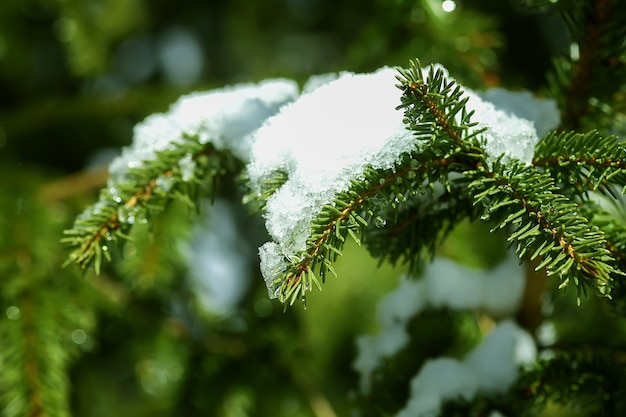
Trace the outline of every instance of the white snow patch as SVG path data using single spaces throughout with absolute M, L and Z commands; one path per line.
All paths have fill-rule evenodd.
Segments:
M 491 88 L 480 94 L 483 99 L 494 104 L 499 109 L 503 111 L 528 120 L 532 121 L 540 138 L 549 131 L 556 129 L 560 124 L 560 114 L 555 100 L 551 99 L 538 98 L 528 91 L 512 91 L 501 88 Z
M 439 258 L 429 266 L 423 278 L 428 296 L 429 304 L 434 307 L 446 307 L 454 309 L 483 309 L 491 315 L 499 317 L 513 314 L 517 310 L 525 284 L 525 269 L 519 265 L 519 259 L 514 254 L 510 254 L 504 262 L 489 270 L 476 270 L 468 268 L 443 258 Z
M 270 116 L 276 113 L 281 106 L 294 100 L 298 94 L 298 86 L 294 81 L 282 79 L 272 79 L 256 84 L 240 84 L 206 92 L 198 92 L 183 96 L 171 106 L 167 113 L 151 115 L 134 127 L 133 144 L 123 150 L 122 154 L 110 163 L 110 184 L 122 181 L 129 168 L 142 167 L 145 161 L 155 159 L 157 151 L 165 150 L 182 141 L 185 136 L 197 136 L 201 143 L 211 142 L 219 149 L 228 150 L 244 161 L 248 161 L 253 132 Z
M 494 160 L 504 154 L 505 160 L 516 159 L 530 164 L 534 151 L 534 146 L 539 139 L 533 122 L 508 113 L 499 109 L 491 102 L 482 100 L 479 95 L 466 88 L 467 98 L 466 110 L 475 112 L 471 120 L 479 124 L 473 130 L 487 128 L 482 134 L 486 141 L 485 150 L 490 160 Z
M 302 94 L 307 94 L 312 92 L 318 88 L 331 82 L 335 80 L 340 77 L 341 73 L 326 73 L 324 74 L 314 75 L 309 78 L 304 85 L 302 89 Z
M 504 154 L 505 160 L 517 159 L 527 164 L 531 163 L 537 141 L 547 132 L 558 127 L 560 123 L 560 114 L 555 101 L 551 99 L 537 99 L 529 92 L 516 92 L 498 88 L 493 88 L 481 93 L 477 93 L 469 89 L 465 89 L 469 98 L 467 105 L 467 110 L 475 110 L 472 120 L 479 123 L 476 128 L 487 128 L 484 134 L 487 141 L 486 150 L 489 156 L 494 159 Z
M 361 74 L 343 73 L 335 80 L 328 82 L 329 76 L 312 82 L 311 92 L 303 95 L 295 102 L 282 108 L 277 116 L 272 117 L 256 132 L 250 163 L 247 170 L 252 190 L 259 193 L 263 185 L 278 170 L 287 171 L 288 181 L 271 196 L 266 205 L 266 226 L 274 242 L 278 244 L 282 255 L 289 258 L 305 248 L 305 244 L 310 232 L 310 223 L 325 204 L 331 203 L 335 195 L 349 187 L 351 179 L 360 179 L 367 164 L 379 169 L 392 168 L 402 154 L 415 148 L 416 143 L 402 122 L 403 112 L 395 109 L 400 103 L 401 92 L 396 88 L 396 69 L 384 68 L 372 74 Z M 266 279 L 271 271 L 262 270 Z
M 511 254 L 505 261 L 490 270 L 472 270 L 443 258 L 436 258 L 434 262 L 427 267 L 420 279 L 403 278 L 397 288 L 386 296 L 378 305 L 378 320 L 384 328 L 379 334 L 359 336 L 357 340 L 358 354 L 352 366 L 359 372 L 361 390 L 366 393 L 370 390 L 372 374 L 383 359 L 394 355 L 408 343 L 409 337 L 405 330 L 406 324 L 411 318 L 428 308 L 448 308 L 456 310 L 467 309 L 480 309 L 496 317 L 503 317 L 513 315 L 518 307 L 524 290 L 525 276 L 523 267 L 519 266 L 516 255 Z
M 270 298 L 274 298 L 278 297 L 278 289 L 281 286 L 274 281 L 284 273 L 288 266 L 288 263 L 282 254 L 278 245 L 273 242 L 267 242 L 259 248 L 260 268 L 263 272 L 263 276 L 268 290 L 268 294 Z
M 241 245 L 241 233 L 234 218 L 232 205 L 225 200 L 216 199 L 212 205 L 209 216 L 198 223 L 192 240 L 183 252 L 187 254 L 189 269 L 189 279 L 193 292 L 205 310 L 218 315 L 225 316 L 233 312 L 248 288 L 250 283 L 249 264 L 244 260 L 251 255 L 248 247 Z
M 439 358 L 427 361 L 411 382 L 411 391 L 409 400 L 404 408 L 395 417 L 434 417 L 439 415 L 443 403 L 448 400 L 461 399 L 470 400 L 479 394 L 488 395 L 505 393 L 517 379 L 519 368 L 533 360 L 536 354 L 536 348 L 531 336 L 512 321 L 506 320 L 499 323 L 483 340 L 480 345 L 466 355 L 464 359 Z M 519 355 L 520 350 L 525 355 Z

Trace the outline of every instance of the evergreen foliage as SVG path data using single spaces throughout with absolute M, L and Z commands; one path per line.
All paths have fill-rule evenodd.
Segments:
M 130 230 L 136 223 L 147 222 L 151 213 L 162 211 L 174 200 L 178 200 L 193 208 L 199 194 L 199 187 L 209 188 L 204 192 L 210 195 L 219 175 L 225 173 L 224 165 L 228 164 L 228 156 L 220 153 L 211 146 L 203 146 L 194 139 L 171 150 L 158 151 L 156 159 L 143 161 L 143 166 L 139 168 L 131 168 L 123 181 L 101 191 L 99 202 L 90 210 L 84 213 L 76 222 L 74 228 L 65 233 L 70 236 L 63 240 L 78 248 L 70 254 L 69 260 L 84 268 L 93 263 L 96 273 L 99 273 L 103 257 L 110 260 L 109 246 L 120 239 L 128 239 Z M 189 156 L 194 163 L 192 175 L 185 175 L 178 163 Z
M 3 279 L 2 304 L 5 313 L 0 321 L 0 340 L 4 341 L 0 354 L 0 399 L 4 416 L 34 415 L 69 415 L 69 372 L 71 362 L 79 353 L 86 334 L 94 329 L 98 299 L 90 285 L 86 285 L 76 271 L 62 272 L 58 261 L 64 250 L 55 243 L 55 236 L 62 232 L 66 220 L 62 209 L 41 199 L 37 193 L 23 194 L 25 182 L 31 190 L 36 190 L 41 182 L 40 178 L 22 178 L 22 184 L 6 184 L 2 191 L 5 202 L 16 195 L 21 195 L 13 204 L 4 207 L 1 224 L 2 242 L 2 256 L 0 263 Z M 63 275 L 62 279 L 54 279 L 58 275 Z
M 558 10 L 567 26 L 571 40 L 570 55 L 556 58 L 554 64 L 555 68 L 550 77 L 550 87 L 556 98 L 563 100 L 560 104 L 563 111 L 563 128 L 577 131 L 595 129 L 608 133 L 623 132 L 623 92 L 620 85 L 615 85 L 612 80 L 622 80 L 626 74 L 624 67 L 624 48 L 623 41 L 626 31 L 623 24 L 625 13 L 619 2 L 609 1 L 586 2 L 582 1 L 560 1 L 551 6 Z
M 563 22 L 566 53 L 551 53 L 551 67 L 540 51 L 529 52 L 525 68 L 517 69 L 510 51 L 493 52 L 516 36 L 495 22 L 522 19 L 517 8 L 489 12 L 480 1 L 367 1 L 359 9 L 329 2 L 284 2 L 288 13 L 269 13 L 283 3 L 185 3 L 175 16 L 190 23 L 205 12 L 213 26 L 184 30 L 174 25 L 146 44 L 149 32 L 171 17 L 161 4 L 122 0 L 8 2 L 0 6 L 0 22 L 12 22 L 0 36 L 0 59 L 12 64 L 0 72 L 0 134 L 2 186 L 0 196 L 0 415 L 8 417 L 106 415 L 315 416 L 497 416 L 623 415 L 625 411 L 626 279 L 625 167 L 626 9 L 616 0 L 525 1 L 526 13 Z M 313 216 L 294 225 L 274 214 L 275 202 L 302 162 L 278 145 L 278 164 L 257 168 L 253 143 L 263 134 L 278 132 L 297 144 L 300 125 L 271 123 L 294 114 L 299 101 L 360 77 L 348 72 L 311 79 L 298 99 L 295 83 L 284 79 L 241 85 L 238 80 L 290 76 L 302 82 L 313 73 L 351 69 L 364 72 L 383 65 L 396 65 L 394 90 L 403 130 L 393 131 L 393 120 L 380 121 L 393 133 L 361 163 L 345 166 L 343 184 L 294 194 Z M 167 112 L 148 117 L 133 134 L 160 134 L 166 141 L 147 150 L 130 147 L 111 164 L 109 178 L 100 170 L 68 175 L 77 162 L 49 161 L 53 149 L 71 148 L 62 159 L 81 152 L 81 158 L 103 144 L 119 146 L 132 135 L 125 125 L 160 111 L 177 95 L 202 86 L 188 82 L 166 61 L 167 42 L 208 47 L 214 55 L 211 69 L 187 73 L 232 87 L 184 96 Z M 546 133 L 526 130 L 532 122 L 504 111 L 463 85 L 482 88 L 503 83 L 542 91 L 557 103 L 561 123 Z M 15 51 L 32 49 L 24 34 L 29 22 L 46 22 L 32 33 L 42 51 L 47 44 L 46 31 L 52 28 L 65 79 L 32 78 L 32 86 L 13 82 L 28 64 Z M 353 148 L 313 143 L 304 157 L 324 173 L 324 157 L 369 146 L 363 137 L 339 137 Z M 153 68 L 130 68 L 128 50 L 141 51 L 152 41 Z M 199 215 L 207 215 L 213 246 L 198 243 Z M 220 281 L 199 268 L 194 256 L 205 258 L 228 278 Z M 355 106 L 349 126 L 377 124 Z M 284 222 L 287 238 L 262 227 L 260 220 Z M 235 301 L 220 306 L 201 296 L 203 290 Z M 381 99 L 366 89 L 353 91 L 355 102 Z M 387 68 L 359 78 L 363 83 L 385 80 Z M 48 138 L 68 135 L 80 138 L 76 148 Z M 289 15 L 312 35 L 294 35 L 289 19 Z M 105 86 L 116 78 L 124 87 L 111 93 Z M 188 103 L 213 94 L 217 104 L 200 100 L 198 109 Z M 399 288 L 383 297 L 402 270 Z M 86 143 L 84 131 L 93 133 L 95 146 Z M 506 247 L 520 268 L 505 260 Z M 294 50 L 311 53 L 294 60 Z M 241 267 L 229 270 L 226 257 Z M 358 25 L 374 14 L 377 22 Z M 209 251 L 218 246 L 235 254 Z M 325 294 L 308 295 L 315 286 Z M 36 93 L 39 101 L 24 105 Z

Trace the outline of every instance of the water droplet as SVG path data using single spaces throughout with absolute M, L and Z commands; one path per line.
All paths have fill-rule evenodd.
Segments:
M 17 207 L 16 210 L 16 215 L 21 215 L 23 207 L 24 199 L 22 198 L 18 198 L 16 202 Z
M 137 253 L 137 249 L 136 245 L 130 242 L 126 242 L 124 243 L 123 252 L 123 256 L 126 257 L 131 257 L 136 255 Z
M 86 342 L 88 337 L 86 332 L 81 329 L 77 329 L 72 332 L 71 337 L 72 341 L 77 344 L 82 344 Z
M 192 180 L 195 176 L 195 172 L 196 162 L 193 160 L 191 155 L 188 155 L 180 160 L 179 165 L 181 176 L 183 181 L 187 182 Z
M 272 302 L 266 299 L 261 299 L 256 302 L 254 306 L 254 310 L 257 316 L 261 318 L 265 318 L 270 317 L 273 311 L 273 307 Z
M 386 224 L 386 220 L 379 216 L 375 218 L 374 223 L 377 228 L 383 228 Z
M 175 179 L 171 176 L 161 176 L 157 178 L 156 183 L 157 187 L 166 192 L 170 191 L 175 183 Z
M 111 197 L 116 203 L 120 203 L 122 202 L 122 198 L 120 197 L 119 192 L 117 188 L 112 186 L 108 190 Z
M 444 0 L 441 6 L 444 12 L 449 13 L 455 10 L 456 8 L 456 3 L 452 0 Z
M 9 320 L 19 320 L 21 317 L 21 310 L 16 306 L 9 306 L 6 311 L 6 314 Z
M 125 223 L 128 224 L 132 224 L 136 223 L 137 207 L 133 206 L 123 206 L 118 209 L 118 217 L 120 221 Z
M 274 289 L 272 293 L 272 297 L 270 298 L 279 298 L 281 293 L 281 288 L 279 285 L 278 287 Z M 268 291 L 271 291 L 271 287 L 270 290 Z

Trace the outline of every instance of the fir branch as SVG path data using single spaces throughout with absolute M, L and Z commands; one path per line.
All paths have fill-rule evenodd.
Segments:
M 99 201 L 77 218 L 73 228 L 65 232 L 69 237 L 62 240 L 75 248 L 65 264 L 73 262 L 84 268 L 91 264 L 99 273 L 103 257 L 110 259 L 109 244 L 120 239 L 128 239 L 128 232 L 136 221 L 147 221 L 146 217 L 153 212 L 163 210 L 171 200 L 180 200 L 192 207 L 202 188 L 212 198 L 216 180 L 236 158 L 243 161 L 248 159 L 251 135 L 265 120 L 297 95 L 297 85 L 291 80 L 267 80 L 257 85 L 242 84 L 202 93 L 196 93 L 181 97 L 170 109 L 168 113 L 152 115 L 136 126 L 133 145 L 125 150 L 110 166 L 109 187 L 101 192 Z
M 404 110 L 404 123 L 411 132 L 416 143 L 414 151 L 409 152 L 392 170 L 377 170 L 370 167 L 365 169 L 361 179 L 353 181 L 348 190 L 337 193 L 332 204 L 325 204 L 312 222 L 305 249 L 289 256 L 286 263 L 279 266 L 273 263 L 270 273 L 264 274 L 271 294 L 277 295 L 280 300 L 292 304 L 299 298 L 305 301 L 305 294 L 315 285 L 320 287 L 315 271 L 324 279 L 327 272 L 335 275 L 332 265 L 341 252 L 345 238 L 349 233 L 359 244 L 364 236 L 364 230 L 378 209 L 377 200 L 387 203 L 403 200 L 404 196 L 415 195 L 424 183 L 439 184 L 450 192 L 449 172 L 478 173 L 488 170 L 485 152 L 482 147 L 481 129 L 470 129 L 476 125 L 470 119 L 472 113 L 465 110 L 466 98 L 462 98 L 463 92 L 455 82 L 446 79 L 442 70 L 431 66 L 428 76 L 424 77 L 419 62 L 414 61 L 409 70 L 399 70 L 401 76 L 396 78 L 403 83 L 397 87 L 404 92 L 399 109 Z M 440 213 L 441 218 L 455 219 L 456 214 Z M 419 247 L 429 240 L 430 236 L 415 245 Z M 427 141 L 423 147 L 418 141 Z M 445 213 L 451 209 L 442 209 Z
M 623 211 L 623 200 L 617 201 L 609 200 L 614 203 L 614 207 L 618 212 L 611 212 L 604 208 L 602 204 L 590 202 L 579 207 L 580 212 L 589 219 L 590 223 L 602 230 L 605 236 L 606 242 L 606 248 L 616 260 L 617 266 L 621 271 L 626 271 L 626 224 L 623 222 L 626 217 Z M 611 291 L 613 302 L 610 304 L 623 314 L 625 312 L 624 295 L 626 295 L 626 284 L 624 279 L 618 279 L 613 282 Z
M 577 213 L 577 205 L 561 194 L 549 175 L 537 172 L 534 168 L 517 164 L 512 164 L 470 184 L 470 188 L 475 197 L 475 203 L 483 207 L 484 212 L 481 218 L 495 224 L 497 228 L 513 227 L 508 236 L 509 242 L 517 242 L 516 252 L 521 259 L 527 257 L 532 260 L 539 257 L 542 259 L 536 270 L 545 268 L 548 276 L 559 275 L 563 286 L 573 280 L 580 293 L 586 294 L 585 287 L 589 286 L 601 294 L 608 295 L 613 277 L 621 272 L 614 267 L 616 260 L 606 248 L 607 244 L 604 234 L 600 229 L 589 224 L 588 219 Z
M 261 182 L 258 192 L 249 191 L 243 198 L 243 204 L 252 207 L 252 211 L 264 211 L 267 200 L 282 186 L 283 186 L 288 179 L 288 173 L 284 170 L 277 170 L 273 172 L 273 176 Z M 243 174 L 241 177 L 243 183 L 249 181 L 249 178 L 247 174 Z
M 579 134 L 572 132 L 550 132 L 537 143 L 533 163 L 535 167 L 546 169 L 556 181 L 565 184 L 567 189 L 575 189 L 580 196 L 584 198 L 590 190 L 598 190 L 608 195 L 614 195 L 612 185 L 617 185 L 624 190 L 626 186 L 626 147 L 614 136 L 602 136 L 598 131 L 592 131 L 585 134 Z
M 413 168 L 409 167 L 392 173 L 367 169 L 364 174 L 365 179 L 359 182 L 353 181 L 352 186 L 349 190 L 337 194 L 333 204 L 326 204 L 312 222 L 311 231 L 306 245 L 307 249 L 298 253 L 282 276 L 275 278 L 272 283 L 278 287 L 277 291 L 280 301 L 293 304 L 299 296 L 305 302 L 305 293 L 315 285 L 321 290 L 321 286 L 315 274 L 316 269 L 324 282 L 327 272 L 336 276 L 332 263 L 340 256 L 345 239 L 349 235 L 360 245 L 363 234 L 362 230 L 371 218 L 371 210 L 368 210 L 368 202 L 375 196 L 393 187 L 407 186 L 409 182 L 408 177 L 409 172 L 414 172 Z
M 370 167 L 365 170 L 362 181 L 352 181 L 352 186 L 346 191 L 337 194 L 332 204 L 326 204 L 312 222 L 311 229 L 306 245 L 306 250 L 298 252 L 284 271 L 280 271 L 270 282 L 270 287 L 274 287 L 280 300 L 292 304 L 299 298 L 305 301 L 305 295 L 314 285 L 322 289 L 315 273 L 316 270 L 324 283 L 327 273 L 336 274 L 332 265 L 341 254 L 344 242 L 348 234 L 358 245 L 364 241 L 366 227 L 371 224 L 378 204 L 391 204 L 399 209 L 407 200 L 403 197 L 416 194 L 422 183 L 428 179 L 436 181 L 437 171 L 444 172 L 450 161 L 436 160 L 428 164 L 420 164 L 415 159 L 405 156 L 403 164 L 392 170 L 375 170 Z M 444 182 L 445 174 L 441 173 L 438 179 Z
M 76 271 L 58 269 L 58 263 L 63 254 L 56 242 L 66 220 L 55 206 L 43 203 L 35 197 L 22 189 L 17 214 L 13 205 L 6 205 L 1 217 L 12 221 L 0 221 L 0 233 L 5 239 L 0 240 L 0 309 L 4 312 L 0 317 L 0 338 L 2 345 L 0 353 L 0 413 L 6 417 L 37 416 L 69 416 L 70 390 L 67 372 L 72 358 L 77 352 L 78 344 L 72 342 L 71 333 L 79 328 L 87 334 L 94 326 L 93 312 L 96 308 L 82 279 Z M 15 201 L 15 190 L 1 190 L 0 197 L 4 201 Z
M 115 267 L 129 283 L 133 289 L 143 292 L 154 291 L 161 291 L 165 288 L 170 287 L 174 279 L 185 269 L 183 253 L 179 248 L 181 242 L 185 242 L 190 236 L 190 230 L 192 226 L 187 216 L 188 208 L 174 201 L 166 211 L 156 213 L 151 219 L 150 224 L 135 224 L 129 234 L 129 241 L 125 242 L 123 250 L 124 258 L 121 262 L 116 262 Z
M 604 232 L 606 240 L 606 248 L 616 260 L 621 270 L 626 271 L 626 226 L 623 222 L 623 219 L 617 219 L 607 213 L 599 208 L 595 208 L 592 213 L 589 214 L 590 222 L 595 225 L 596 225 Z
M 51 311 L 59 314 L 59 309 L 49 305 L 50 301 L 44 298 L 34 299 L 31 294 L 25 294 L 17 305 L 10 306 L 17 312 L 9 318 L 0 319 L 0 336 L 4 342 L 1 362 L 4 376 L 0 377 L 0 403 L 6 416 L 32 416 L 36 417 L 59 416 L 69 416 L 69 382 L 66 374 L 72 351 L 65 340 L 69 335 L 65 326 L 61 325 L 58 314 L 50 316 Z M 52 294 L 41 293 L 48 296 Z M 19 314 L 19 318 L 13 316 Z
M 87 170 L 58 179 L 56 179 L 44 185 L 40 191 L 42 201 L 50 202 L 67 200 L 78 195 L 102 188 L 107 183 L 108 173 L 106 167 L 102 167 L 94 170 Z
M 381 227 L 369 227 L 366 231 L 368 249 L 373 256 L 378 257 L 381 261 L 388 260 L 394 264 L 401 258 L 408 263 L 411 270 L 416 270 L 420 265 L 420 259 L 424 248 L 431 255 L 435 254 L 436 244 L 445 238 L 458 223 L 465 217 L 474 218 L 474 209 L 465 181 L 451 181 L 448 191 L 443 187 L 436 187 L 431 183 L 432 188 L 424 186 L 418 190 L 415 196 L 410 196 L 406 204 L 399 207 L 393 206 L 376 214 L 381 218 L 389 220 Z
M 73 262 L 84 269 L 91 264 L 99 274 L 103 257 L 110 260 L 109 245 L 121 239 L 127 241 L 130 230 L 135 223 L 145 221 L 151 213 L 161 211 L 173 200 L 179 200 L 192 208 L 201 188 L 206 188 L 205 192 L 212 197 L 216 180 L 232 162 L 228 153 L 218 151 L 210 144 L 201 144 L 189 137 L 186 142 L 173 144 L 171 149 L 157 152 L 156 159 L 143 161 L 141 167 L 131 168 L 120 183 L 112 183 L 101 191 L 99 201 L 76 218 L 73 228 L 64 232 L 68 237 L 61 240 L 75 248 L 70 254 L 65 264 Z M 180 164 L 188 157 L 194 172 L 186 172 L 189 168 Z
M 536 413 L 547 405 L 555 402 L 588 415 L 622 416 L 626 411 L 624 375 L 624 359 L 621 353 L 603 349 L 590 351 L 555 351 L 553 357 L 546 359 L 541 359 L 530 369 L 524 372 L 512 390 L 512 394 L 524 400 L 532 399 Z
M 612 222 L 609 224 L 604 226 L 602 229 L 605 234 L 607 243 L 606 246 L 608 250 L 616 260 L 621 270 L 626 270 L 626 227 L 616 222 Z
M 612 0 L 597 0 L 593 2 L 583 2 L 583 6 L 579 6 L 579 10 L 571 11 L 565 11 L 564 16 L 570 30 L 580 43 L 579 48 L 579 58 L 575 61 L 570 78 L 567 95 L 568 99 L 563 112 L 563 122 L 564 126 L 574 130 L 578 128 L 581 120 L 590 110 L 589 105 L 589 99 L 592 95 L 592 80 L 593 74 L 597 67 L 601 65 L 604 58 L 602 54 L 606 49 L 602 38 L 605 36 L 610 17 L 609 10 L 611 6 Z M 586 16 L 586 22 L 578 21 L 582 18 L 574 13 L 588 7 L 592 10 L 583 12 Z M 581 28 L 583 33 L 577 36 Z
M 563 115 L 561 128 L 571 130 L 580 130 L 590 126 L 610 131 L 622 117 L 617 117 L 624 108 L 618 94 L 626 78 L 626 70 L 623 59 L 626 48 L 626 29 L 623 23 L 626 15 L 620 1 L 610 0 L 585 1 L 572 0 L 559 2 L 553 5 L 560 13 L 568 28 L 572 41 L 573 52 L 567 57 L 557 58 L 554 63 L 554 71 L 548 78 L 554 96 L 559 99 Z
M 402 164 L 392 170 L 375 170 L 371 168 L 366 169 L 362 181 L 352 181 L 352 186 L 349 190 L 337 194 L 333 203 L 325 205 L 313 221 L 310 234 L 306 244 L 307 249 L 293 256 L 284 271 L 277 271 L 270 281 L 271 292 L 277 294 L 281 302 L 292 304 L 299 298 L 306 303 L 306 291 L 310 291 L 314 285 L 322 289 L 315 272 L 325 281 L 326 273 L 336 274 L 332 265 L 341 254 L 345 238 L 349 235 L 358 244 L 365 242 L 369 248 L 370 239 L 366 231 L 374 222 L 387 220 L 375 218 L 381 207 L 390 207 L 399 211 L 410 204 L 412 198 L 422 192 L 424 184 L 438 184 L 450 194 L 454 188 L 449 183 L 449 173 L 452 167 L 459 168 L 462 156 L 456 155 L 446 159 L 433 159 L 429 151 L 404 156 Z M 437 217 L 439 222 L 443 222 L 458 218 L 461 214 L 455 204 L 449 204 L 442 198 L 438 206 L 433 208 L 433 217 Z M 431 246 L 439 234 L 422 234 L 414 240 L 407 250 L 413 255 L 418 254 L 423 247 Z M 372 240 L 378 239 L 373 235 Z M 426 218 L 433 220 L 426 214 Z
M 410 61 L 409 69 L 398 69 L 400 75 L 397 79 L 402 83 L 397 87 L 404 91 L 401 99 L 402 103 L 398 108 L 405 110 L 405 122 L 410 130 L 414 131 L 417 138 L 423 140 L 429 140 L 430 145 L 448 145 L 441 156 L 445 157 L 449 154 L 459 150 L 478 159 L 477 163 L 484 163 L 484 154 L 480 137 L 481 129 L 469 130 L 477 124 L 470 121 L 472 114 L 466 110 L 467 97 L 463 97 L 464 93 L 460 86 L 446 78 L 443 71 L 431 65 L 428 75 L 424 78 L 422 68 L 418 60 Z M 438 134 L 438 131 L 444 131 L 444 135 Z

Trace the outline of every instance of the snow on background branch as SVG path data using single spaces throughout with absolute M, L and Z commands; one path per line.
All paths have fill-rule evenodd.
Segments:
M 495 317 L 504 317 L 512 315 L 517 309 L 524 289 L 525 277 L 523 268 L 519 268 L 519 259 L 512 253 L 506 261 L 491 270 L 475 270 L 464 267 L 444 258 L 438 258 L 426 268 L 423 275 L 418 279 L 404 277 L 400 282 L 398 288 L 387 295 L 378 305 L 378 320 L 382 327 L 380 334 L 360 336 L 357 342 L 359 353 L 354 363 L 354 367 L 359 373 L 361 377 L 360 385 L 363 392 L 369 392 L 372 372 L 379 366 L 382 359 L 393 356 L 408 343 L 409 336 L 405 328 L 410 319 L 426 309 L 433 308 L 446 308 L 456 310 L 482 310 Z
M 410 397 L 405 407 L 395 417 L 434 417 L 440 414 L 443 403 L 448 400 L 462 399 L 470 401 L 478 394 L 489 395 L 504 394 L 517 378 L 519 366 L 531 363 L 535 359 L 536 347 L 531 336 L 509 319 L 498 323 L 495 327 L 483 340 L 480 345 L 471 351 L 461 360 L 442 357 L 427 361 L 410 383 Z
M 377 335 L 362 335 L 357 340 L 358 354 L 353 366 L 360 376 L 360 388 L 363 393 L 370 392 L 373 372 L 381 365 L 383 359 L 392 357 L 408 344 L 410 336 L 405 328 L 410 319 L 427 309 L 482 310 L 495 317 L 505 317 L 513 315 L 519 306 L 525 285 L 525 275 L 515 254 L 510 254 L 506 260 L 491 270 L 473 270 L 439 257 L 425 269 L 423 276 L 418 279 L 403 278 L 397 289 L 388 294 L 378 305 L 378 320 L 383 329 Z M 467 354 L 463 360 L 448 358 L 438 358 L 427 361 L 412 380 L 410 398 L 405 408 L 398 413 L 397 417 L 425 417 L 438 415 L 444 401 L 460 398 L 470 400 L 478 394 L 495 394 L 505 392 L 516 379 L 519 366 L 532 362 L 536 354 L 536 347 L 531 336 L 510 320 L 504 320 L 496 325 L 479 346 Z
M 298 86 L 294 81 L 283 79 L 270 79 L 257 84 L 240 84 L 206 92 L 198 92 L 181 97 L 166 113 L 151 115 L 135 126 L 132 145 L 124 149 L 121 155 L 110 164 L 110 184 L 122 180 L 129 168 L 142 167 L 144 161 L 156 159 L 156 152 L 168 149 L 183 141 L 185 137 L 196 137 L 200 143 L 211 143 L 219 150 L 228 150 L 243 161 L 248 161 L 252 135 L 267 118 L 277 112 L 280 107 L 296 98 L 298 94 Z

